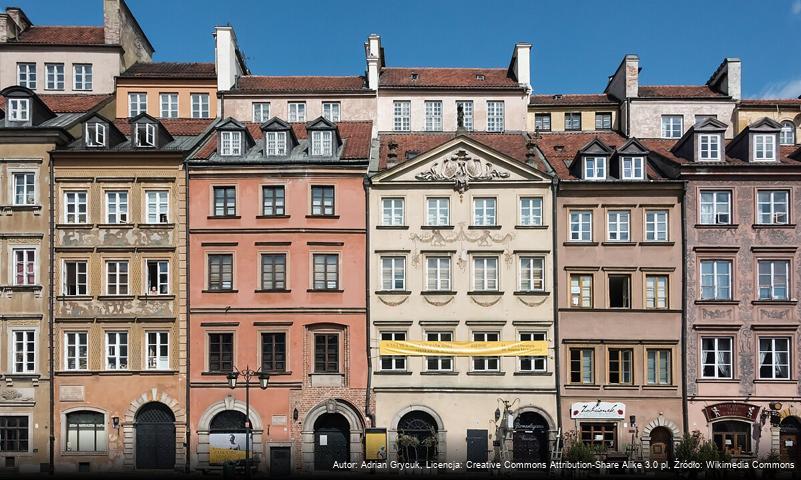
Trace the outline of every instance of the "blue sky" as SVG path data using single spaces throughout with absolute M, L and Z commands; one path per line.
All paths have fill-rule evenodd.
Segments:
M 212 26 L 219 24 L 233 24 L 252 71 L 257 74 L 289 75 L 296 74 L 338 75 L 361 74 L 364 69 L 363 42 L 369 33 L 381 34 L 389 66 L 507 66 L 515 41 L 527 41 L 533 44 L 532 79 L 536 93 L 590 93 L 603 91 L 606 80 L 627 52 L 640 55 L 641 84 L 703 84 L 724 56 L 740 57 L 743 62 L 743 92 L 746 97 L 801 95 L 801 0 L 655 1 L 584 1 L 460 0 L 352 1 L 198 0 L 127 0 L 157 51 L 156 61 L 213 61 Z M 10 4 L 22 7 L 36 25 L 102 24 L 102 0 L 13 0 Z

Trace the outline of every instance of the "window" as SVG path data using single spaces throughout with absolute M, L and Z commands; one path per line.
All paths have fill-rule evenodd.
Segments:
M 628 275 L 609 275 L 609 304 L 610 308 L 631 308 L 631 277 Z
M 599 112 L 595 114 L 595 126 L 596 130 L 612 130 L 612 113 L 608 112 Z
M 263 206 L 262 211 L 262 215 L 267 216 L 282 216 L 286 214 L 285 207 L 285 186 L 262 186 L 262 200 Z
M 683 116 L 679 115 L 663 115 L 661 118 L 661 128 L 662 138 L 677 139 L 681 137 L 683 133 Z
M 481 372 L 484 371 L 500 371 L 500 357 L 493 357 L 483 356 L 481 357 L 472 357 L 472 361 L 473 371 Z M 473 332 L 473 342 L 499 342 L 499 332 Z
M 63 294 L 66 296 L 86 296 L 88 293 L 87 278 L 87 261 L 66 261 L 64 264 Z
M 732 378 L 732 337 L 704 337 L 702 340 L 702 378 Z
M 731 191 L 702 191 L 700 195 L 701 200 L 700 223 L 706 225 L 725 225 L 731 223 Z
M 747 455 L 751 453 L 752 424 L 750 422 L 734 421 L 720 421 L 712 423 L 713 435 L 713 440 L 719 451 L 735 456 Z
M 335 211 L 335 193 L 334 186 L 312 186 L 312 215 L 323 216 L 333 216 Z
M 86 370 L 88 366 L 87 332 L 65 332 L 64 337 L 64 343 L 65 347 L 64 354 L 64 369 L 69 371 L 82 370 Z
M 571 306 L 575 308 L 592 308 L 592 283 L 593 279 L 592 275 L 571 274 L 570 283 Z
M 542 225 L 542 219 L 543 199 L 540 197 L 522 197 L 520 200 L 520 222 L 521 226 L 538 226 Z
M 323 102 L 322 106 L 323 116 L 326 119 L 331 122 L 340 122 L 340 112 L 341 108 L 339 102 Z
M 106 370 L 128 370 L 128 332 L 106 332 Z
M 338 264 L 339 256 L 336 254 L 313 254 L 313 289 L 318 290 L 336 290 L 339 288 L 338 277 Z
M 535 113 L 535 131 L 551 131 L 551 113 Z
M 35 90 L 37 85 L 36 63 L 17 63 L 17 84 L 32 90 Z
M 668 210 L 648 210 L 646 213 L 646 230 L 645 241 L 651 241 L 664 242 L 668 241 Z
M 386 291 L 391 290 L 405 290 L 405 257 L 381 257 L 381 272 L 382 284 L 381 289 Z
M 496 291 L 499 289 L 498 280 L 498 257 L 477 257 L 473 259 L 474 269 L 474 291 Z
M 220 131 L 221 143 L 220 155 L 225 156 L 237 156 L 242 154 L 242 132 L 236 131 Z
M 327 131 L 311 131 L 311 155 L 316 156 L 333 156 L 333 132 L 329 130 Z
M 270 102 L 255 102 L 252 104 L 253 110 L 253 121 L 256 123 L 263 123 L 267 121 L 270 117 Z
M 789 192 L 786 190 L 763 190 L 757 192 L 757 198 L 758 224 L 788 224 L 788 204 Z
M 448 226 L 450 222 L 449 213 L 449 198 L 443 198 L 427 198 L 427 225 L 432 226 Z
M 451 257 L 427 257 L 426 262 L 427 273 L 426 290 L 431 291 L 451 291 Z
M 391 355 L 393 356 L 381 356 L 380 359 L 381 370 L 388 371 L 406 371 L 406 356 Z M 406 341 L 406 332 L 381 332 L 380 337 L 382 341 Z
M 147 215 L 147 224 L 153 224 L 168 223 L 168 191 L 146 191 Z
M 9 114 L 8 119 L 11 121 L 17 121 L 21 122 L 30 120 L 30 99 L 24 98 L 9 98 L 7 100 L 9 108 L 8 109 Z
M 36 370 L 36 330 L 11 330 L 12 346 L 12 370 L 14 374 L 19 374 L 34 373 Z
M 721 160 L 721 150 L 720 148 L 721 136 L 717 134 L 700 134 L 698 139 L 699 151 L 699 160 L 704 161 L 717 161 Z
M 487 101 L 487 131 L 494 132 L 502 132 L 505 127 L 505 110 L 503 101 Z
M 14 285 L 21 286 L 31 286 L 37 284 L 36 271 L 36 250 L 31 248 L 14 248 L 12 252 L 14 264 L 13 281 Z
M 594 350 L 590 348 L 574 348 L 570 350 L 570 382 L 580 384 L 594 384 Z
M 128 192 L 124 191 L 106 191 L 106 209 L 107 217 L 106 219 L 108 224 L 123 224 L 128 223 Z
M 473 225 L 478 226 L 492 226 L 496 225 L 496 198 L 474 198 L 473 203 L 474 208 Z
M 90 411 L 79 411 L 66 414 L 66 451 L 77 452 L 103 452 L 107 451 L 107 435 L 105 429 L 105 419 L 102 413 Z
M 46 90 L 64 90 L 65 79 L 64 70 L 64 64 L 60 63 L 45 63 L 46 71 Z
M 760 362 L 759 379 L 786 380 L 790 379 L 790 337 L 759 337 L 759 344 Z
M 286 254 L 261 254 L 261 290 L 286 290 Z
M 701 300 L 731 300 L 731 270 L 732 262 L 729 260 L 701 260 Z
M 135 117 L 142 113 L 147 113 L 147 93 L 128 93 L 129 107 L 129 117 Z
M 382 198 L 382 225 L 387 226 L 401 226 L 404 222 L 404 198 Z
M 107 261 L 106 264 L 107 279 L 106 284 L 106 295 L 128 295 L 128 274 L 129 270 L 127 261 Z
M 160 112 L 160 116 L 163 118 L 178 118 L 178 93 L 161 93 L 160 96 L 160 103 L 161 107 Z
M 35 173 L 29 172 L 18 172 L 13 174 L 14 205 L 34 205 L 36 200 L 35 179 Z
M 471 131 L 474 129 L 473 106 L 473 101 L 467 100 L 462 101 L 456 101 L 457 109 L 457 115 L 459 110 L 461 107 L 462 115 L 462 125 L 467 131 Z
M 626 180 L 641 180 L 645 178 L 644 173 L 644 157 L 621 157 L 621 179 Z
M 668 308 L 668 276 L 664 275 L 646 275 L 646 308 L 653 309 L 664 309 Z
M 410 101 L 394 101 L 393 105 L 394 115 L 393 125 L 394 127 L 394 131 L 410 131 L 411 112 L 410 109 Z
M 289 122 L 306 122 L 306 104 L 302 102 L 288 102 L 288 118 Z
M 647 358 L 647 383 L 650 385 L 670 385 L 672 382 L 672 372 L 671 351 L 667 349 L 648 349 L 646 354 Z
M 564 129 L 569 131 L 572 130 L 581 130 L 581 113 L 577 112 L 570 112 L 564 114 L 564 123 L 565 121 Z
M 426 362 L 426 370 L 434 372 L 441 371 L 451 371 L 453 367 L 453 357 L 447 356 L 427 356 L 425 360 Z M 452 332 L 426 332 L 426 341 L 443 342 L 451 342 L 453 337 Z
M 225 373 L 232 372 L 234 368 L 233 363 L 233 333 L 209 333 L 209 350 L 208 359 L 209 363 L 208 372 L 223 372 Z
M 86 147 L 102 147 L 106 145 L 106 125 L 99 122 L 86 123 L 85 141 Z
M 209 98 L 209 94 L 194 93 L 196 94 L 191 94 L 191 118 L 210 118 Z
M 208 273 L 209 277 L 208 282 L 208 289 L 212 291 L 229 290 L 233 289 L 233 254 L 212 254 L 208 256 Z
M 134 126 L 134 140 L 137 147 L 151 148 L 156 146 L 156 125 L 149 123 L 136 123 Z
M 286 132 L 280 131 L 282 132 L 265 132 L 266 140 L 266 156 L 283 156 L 287 155 L 287 143 Z
M 442 101 L 424 101 L 425 111 L 425 131 L 442 131 Z
M 169 262 L 166 260 L 147 260 L 146 264 L 147 272 L 147 295 L 165 295 L 169 294 Z
M 164 331 L 151 331 L 146 333 L 146 368 L 152 370 L 167 370 L 170 368 L 169 361 L 169 353 L 168 332 Z
M 632 363 L 633 351 L 629 349 L 608 349 L 608 380 L 610 384 L 632 384 Z
M 5 415 L 0 417 L 0 452 L 27 452 L 29 449 L 29 417 L 23 415 L 15 416 Z M 9 459 L 14 457 L 5 457 Z
M 333 332 L 329 334 L 314 334 L 315 344 L 315 373 L 339 373 L 339 336 Z
M 588 242 L 592 240 L 592 233 L 591 229 L 592 223 L 592 211 L 570 211 L 570 241 L 584 241 Z
M 584 180 L 602 180 L 606 178 L 606 157 L 585 157 L 584 162 Z
M 236 188 L 233 186 L 213 186 L 214 210 L 214 216 L 236 216 Z
M 617 422 L 600 422 L 594 423 L 580 422 L 580 433 L 582 442 L 586 445 L 596 447 L 602 450 L 616 450 L 616 444 Z
M 524 372 L 547 372 L 547 356 L 521 356 L 519 359 L 519 371 Z M 546 341 L 546 336 L 545 332 L 520 332 L 519 337 L 521 341 Z
M 791 121 L 785 121 L 780 125 L 782 125 L 780 133 L 780 139 L 779 143 L 782 145 L 791 145 L 795 144 L 795 132 L 796 128 L 794 123 Z M 35 72 L 34 74 L 34 85 L 35 83 Z
M 628 211 L 618 210 L 620 211 L 610 211 L 607 213 L 608 219 L 608 241 L 621 241 L 626 242 L 630 240 L 630 212 Z
M 282 373 L 286 371 L 286 333 L 282 332 L 265 332 L 261 334 L 261 368 L 263 372 Z
M 93 71 L 92 64 L 73 64 L 74 74 L 74 90 L 79 90 L 88 91 L 93 89 Z
M 754 153 L 753 157 L 755 161 L 772 161 L 776 160 L 776 154 L 775 135 L 771 134 L 753 134 L 754 142 Z
M 788 283 L 789 261 L 785 260 L 758 260 L 758 266 L 759 288 L 759 300 L 788 300 Z
M 520 291 L 540 291 L 544 290 L 544 265 L 545 261 L 544 257 L 524 256 L 520 258 L 520 276 L 519 287 Z

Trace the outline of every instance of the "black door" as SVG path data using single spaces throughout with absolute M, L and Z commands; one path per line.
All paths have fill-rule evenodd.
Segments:
M 175 453 L 176 440 L 175 425 L 175 418 L 168 406 L 158 402 L 152 402 L 143 406 L 136 415 L 135 423 L 136 437 L 136 469 L 174 469 L 176 460 Z
M 314 425 L 315 443 L 314 453 L 315 459 L 315 470 L 332 470 L 335 462 L 339 463 L 350 461 L 349 448 L 349 432 L 350 428 L 348 422 L 342 415 L 333 413 L 327 413 L 318 418 Z
M 291 453 L 289 447 L 270 447 L 270 476 L 287 476 L 291 474 Z
M 539 414 L 532 412 L 524 412 L 516 418 L 514 423 L 513 446 L 513 460 L 516 462 L 547 462 L 548 450 L 548 430 L 547 423 Z
M 795 417 L 789 416 L 782 420 L 780 427 L 780 456 L 782 461 L 787 462 L 795 462 L 798 466 L 801 462 L 801 449 L 799 446 L 799 441 L 801 438 L 801 423 Z
M 474 462 L 488 462 L 488 430 L 472 429 L 467 429 L 467 460 Z

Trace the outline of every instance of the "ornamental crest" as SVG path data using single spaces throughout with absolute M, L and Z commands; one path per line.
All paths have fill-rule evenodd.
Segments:
M 469 182 L 486 181 L 497 179 L 508 178 L 510 174 L 496 169 L 491 162 L 483 162 L 479 159 L 470 157 L 465 150 L 461 149 L 441 162 L 436 162 L 427 170 L 416 175 L 415 179 L 423 181 L 453 181 L 455 190 L 463 194 L 469 187 Z

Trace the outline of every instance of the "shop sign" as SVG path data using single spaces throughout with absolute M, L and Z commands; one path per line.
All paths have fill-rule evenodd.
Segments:
M 625 404 L 614 402 L 576 402 L 571 405 L 571 419 L 606 419 L 621 420 L 625 418 Z
M 759 417 L 760 407 L 756 405 L 736 402 L 724 402 L 707 406 L 703 410 L 705 416 L 708 422 L 723 418 L 737 418 L 752 422 L 756 422 Z

